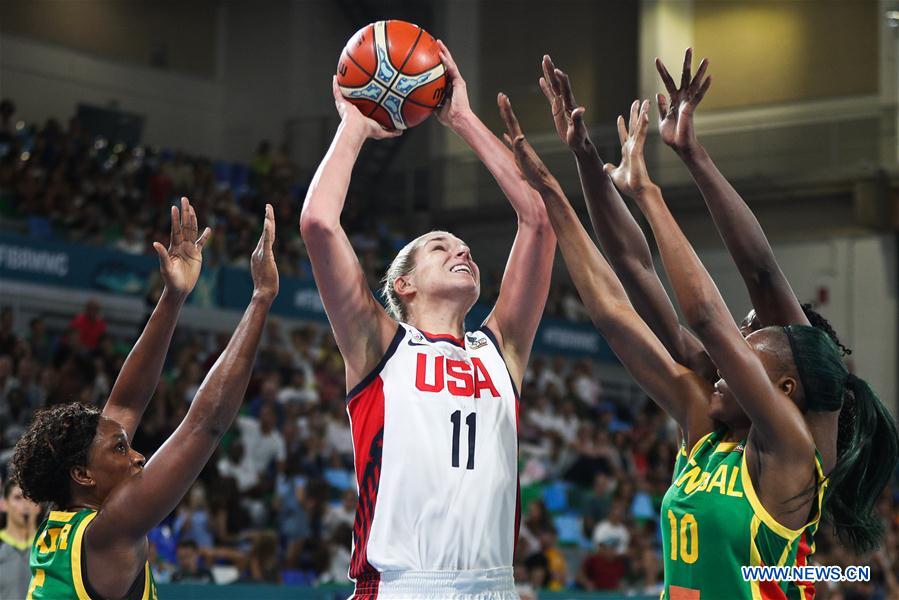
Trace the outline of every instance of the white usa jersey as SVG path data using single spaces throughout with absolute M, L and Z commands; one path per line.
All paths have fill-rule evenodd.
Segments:
M 406 324 L 399 324 L 397 332 L 379 365 L 348 394 L 347 409 L 351 423 L 359 500 L 355 518 L 350 577 L 356 581 L 356 598 L 427 596 L 427 579 L 441 578 L 448 588 L 458 591 L 459 581 L 456 574 L 467 573 L 479 580 L 471 590 L 511 586 L 512 565 L 520 515 L 517 463 L 518 395 L 492 331 L 486 328 L 465 333 L 463 341 L 448 335 L 431 335 Z

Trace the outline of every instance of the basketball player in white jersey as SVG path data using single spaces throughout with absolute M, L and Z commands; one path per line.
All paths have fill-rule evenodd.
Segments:
M 495 307 L 479 330 L 464 332 L 464 319 L 480 293 L 480 273 L 467 245 L 449 232 L 433 231 L 410 242 L 394 259 L 385 278 L 386 311 L 374 298 L 339 220 L 354 164 L 365 139 L 393 136 L 342 98 L 335 81 L 334 96 L 341 121 L 333 141 L 310 186 L 299 223 L 313 267 L 314 276 L 346 367 L 347 406 L 352 428 L 359 499 L 355 521 L 350 577 L 357 583 L 353 598 L 437 598 L 498 599 L 517 598 L 512 575 L 513 554 L 518 530 L 517 416 L 518 392 L 547 296 L 556 241 L 540 198 L 519 175 L 511 153 L 470 110 L 465 83 L 447 49 L 441 43 L 441 55 L 449 79 L 450 93 L 437 118 L 465 141 L 491 172 L 517 213 L 518 228 Z

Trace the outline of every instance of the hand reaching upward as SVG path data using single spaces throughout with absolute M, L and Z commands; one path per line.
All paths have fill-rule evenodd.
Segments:
M 159 257 L 161 274 L 166 288 L 172 293 L 186 297 L 193 289 L 198 279 L 202 264 L 202 250 L 211 233 L 210 227 L 206 227 L 201 235 L 198 235 L 198 223 L 196 214 L 187 197 L 181 197 L 181 211 L 175 206 L 171 206 L 171 228 L 170 243 L 167 249 L 160 242 L 154 242 L 153 246 Z
M 644 100 L 642 104 L 636 99 L 631 106 L 629 124 L 626 128 L 623 116 L 619 116 L 617 122 L 622 157 L 620 165 L 616 166 L 610 163 L 605 164 L 604 169 L 618 189 L 632 198 L 636 198 L 644 191 L 654 185 L 648 174 L 643 153 L 648 127 L 649 100 Z
M 660 59 L 656 58 L 656 67 L 669 95 L 667 99 L 664 94 L 658 94 L 657 99 L 659 114 L 659 132 L 664 142 L 680 154 L 689 154 L 697 148 L 698 144 L 695 135 L 693 120 L 693 114 L 711 84 L 711 76 L 704 77 L 709 64 L 707 59 L 703 59 L 695 75 L 691 79 L 692 48 L 688 48 L 685 54 L 680 86 L 676 86 L 672 77 Z
M 275 239 L 275 221 L 273 209 L 270 204 L 266 204 L 263 230 L 256 247 L 251 256 L 251 273 L 254 286 L 254 295 L 258 294 L 269 300 L 273 300 L 277 296 L 279 289 L 279 276 L 273 253 L 273 246 Z
M 505 140 L 512 150 L 515 158 L 516 166 L 523 177 L 534 190 L 541 193 L 552 190 L 562 191 L 558 182 L 548 169 L 527 140 L 524 135 L 506 94 L 500 93 L 497 100 L 501 115 L 508 131 L 504 135 Z
M 541 89 L 550 103 L 553 117 L 557 132 L 562 140 L 575 153 L 589 151 L 592 147 L 583 118 L 585 108 L 577 105 L 573 95 L 568 75 L 561 70 L 556 68 L 550 56 L 544 55 L 542 65 L 544 76 L 540 78 L 539 83 Z

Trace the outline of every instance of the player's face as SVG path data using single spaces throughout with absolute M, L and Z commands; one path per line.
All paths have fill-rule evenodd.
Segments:
M 442 296 L 449 294 L 470 300 L 472 304 L 477 300 L 480 290 L 480 275 L 478 267 L 471 255 L 470 248 L 459 238 L 444 232 L 436 232 L 427 237 L 417 249 L 415 267 L 413 273 L 414 283 L 417 289 L 429 295 Z
M 12 524 L 19 528 L 32 528 L 35 526 L 37 517 L 40 512 L 40 506 L 37 504 L 25 498 L 20 487 L 16 485 L 11 488 L 8 498 L 5 498 L 7 517 Z
M 130 443 L 122 426 L 114 420 L 102 416 L 89 454 L 89 469 L 97 485 L 96 493 L 99 498 L 105 499 L 112 490 L 120 483 L 126 479 L 141 472 L 145 462 L 144 456 L 131 448 Z

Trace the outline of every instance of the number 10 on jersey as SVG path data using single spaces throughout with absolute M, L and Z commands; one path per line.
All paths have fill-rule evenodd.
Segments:
M 462 414 L 460 410 L 456 410 L 451 414 L 450 419 L 453 426 L 452 453 L 452 467 L 459 468 L 460 464 L 460 446 L 461 420 Z M 473 412 L 468 414 L 465 419 L 468 435 L 468 449 L 466 469 L 470 470 L 474 470 L 475 435 L 476 437 L 476 413 Z

